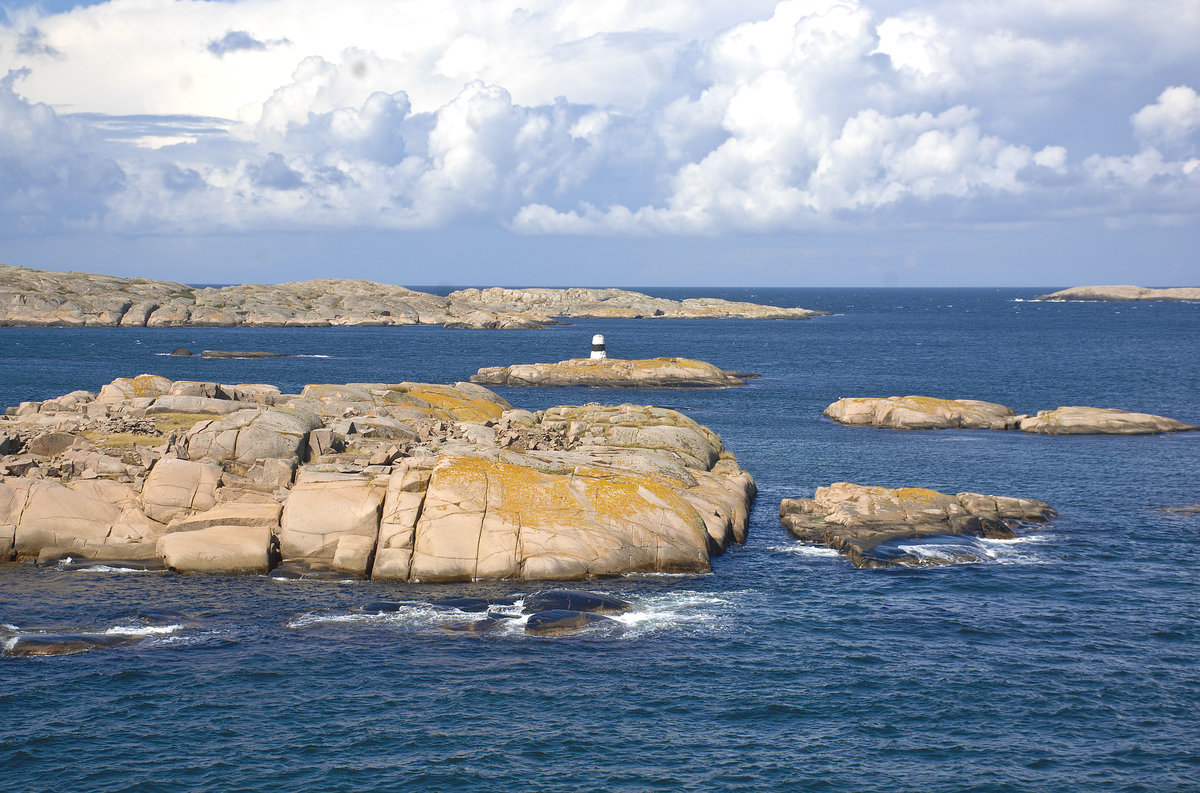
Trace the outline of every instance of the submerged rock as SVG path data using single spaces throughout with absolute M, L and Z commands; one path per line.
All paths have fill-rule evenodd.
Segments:
M 527 634 L 542 636 L 561 636 L 589 632 L 598 628 L 605 628 L 611 631 L 620 630 L 621 624 L 610 618 L 597 613 L 560 609 L 552 609 L 533 614 L 527 620 L 525 630 Z
M 799 539 L 828 546 L 843 553 L 858 567 L 892 567 L 904 560 L 871 554 L 877 546 L 892 540 L 958 534 L 992 538 L 1012 538 L 1023 524 L 1046 522 L 1058 514 L 1044 502 L 1028 499 L 994 496 L 966 492 L 950 495 L 923 488 L 884 488 L 841 482 L 817 489 L 813 499 L 784 499 L 780 506 L 780 520 L 790 533 Z
M 574 590 L 549 590 L 529 595 L 524 598 L 524 610 L 531 611 L 565 610 L 604 614 L 622 614 L 632 610 L 632 603 L 608 596 Z
M 723 388 L 745 385 L 745 378 L 757 376 L 746 373 L 725 371 L 707 362 L 683 358 L 663 358 L 628 360 L 610 358 L 594 359 L 579 358 L 553 363 L 523 364 L 501 367 L 481 368 L 470 380 L 475 383 L 516 387 L 546 387 L 579 386 L 615 388 Z
M 128 635 L 92 633 L 59 633 L 57 634 L 18 634 L 8 639 L 4 644 L 6 654 L 15 657 L 50 656 L 74 654 L 126 645 L 139 641 L 141 637 Z
M 199 357 L 211 359 L 259 359 L 270 358 L 291 357 L 290 353 L 284 353 L 265 351 L 238 351 L 216 350 L 204 350 Z

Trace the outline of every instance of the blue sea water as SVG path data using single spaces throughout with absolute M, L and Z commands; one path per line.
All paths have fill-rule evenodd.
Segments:
M 1200 425 L 1200 305 L 1030 302 L 1037 290 L 689 290 L 687 292 L 836 311 L 809 322 L 590 320 L 539 331 L 454 331 L 437 328 L 0 330 L 0 405 L 48 397 L 146 371 L 180 379 L 274 383 L 290 391 L 310 382 L 463 380 L 481 366 L 585 356 L 593 333 L 604 333 L 613 357 L 690 356 L 763 375 L 745 388 L 719 391 L 500 390 L 516 406 L 635 401 L 673 406 L 716 430 L 760 485 L 747 543 L 715 560 L 711 575 L 604 579 L 584 586 L 633 601 L 622 635 L 548 640 L 520 633 L 452 634 L 439 629 L 448 616 L 423 604 L 451 594 L 520 595 L 535 587 L 514 583 L 442 587 L 58 570 L 20 566 L 0 567 L 0 623 L 147 633 L 136 645 L 63 657 L 0 660 L 0 789 L 7 791 L 439 791 L 466 789 L 493 791 L 1200 791 L 1200 518 L 1159 509 L 1200 502 L 1200 433 L 1142 437 L 1044 437 L 985 431 L 905 432 L 837 426 L 820 414 L 837 397 L 914 394 L 998 400 L 1023 412 L 1082 403 L 1157 413 Z M 778 501 L 835 481 L 1026 496 L 1049 501 L 1062 517 L 1020 540 L 973 542 L 979 564 L 867 571 L 791 539 L 777 522 Z M 163 357 L 174 347 L 274 350 L 312 356 L 250 361 Z M 146 607 L 181 612 L 153 634 L 133 618 Z M 413 601 L 395 614 L 363 614 L 356 607 L 386 597 Z

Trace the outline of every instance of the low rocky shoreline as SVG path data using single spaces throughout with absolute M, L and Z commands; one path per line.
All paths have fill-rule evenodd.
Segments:
M 1035 300 L 1044 301 L 1178 301 L 1200 302 L 1200 287 L 1151 288 L 1127 285 L 1113 285 L 1111 286 L 1079 286 L 1036 297 Z
M 614 388 L 725 388 L 745 385 L 746 379 L 758 376 L 750 373 L 726 371 L 704 361 L 682 358 L 664 358 L 629 360 L 608 358 L 588 359 L 581 358 L 553 363 L 521 364 L 501 367 L 484 367 L 470 378 L 471 382 L 485 385 L 519 387 L 557 387 L 576 386 Z
M 784 308 L 708 298 L 673 301 L 621 289 L 476 289 L 456 291 L 445 297 L 376 282 L 340 279 L 322 279 L 275 285 L 247 284 L 216 288 L 195 288 L 176 282 L 75 272 L 63 273 L 0 265 L 0 326 L 51 327 L 184 327 L 303 327 L 431 325 L 467 329 L 539 329 L 557 323 L 556 317 L 595 318 L 706 318 L 807 319 L 828 313 L 800 308 Z

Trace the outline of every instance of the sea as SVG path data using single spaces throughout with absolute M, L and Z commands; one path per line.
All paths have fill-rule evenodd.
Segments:
M 561 638 L 526 636 L 519 623 L 490 633 L 450 632 L 444 624 L 466 617 L 432 605 L 446 596 L 523 597 L 545 586 L 515 581 L 443 586 L 303 581 L 10 565 L 0 568 L 0 622 L 27 630 L 65 628 L 138 636 L 133 644 L 60 657 L 0 658 L 0 791 L 882 791 L 1200 791 L 1200 515 L 1171 509 L 1200 503 L 1200 433 L 1128 437 L 1047 437 L 996 431 L 910 432 L 836 425 L 821 410 L 840 397 L 916 394 L 997 401 L 1024 413 L 1071 404 L 1120 408 L 1200 423 L 1200 304 L 1031 302 L 1043 289 L 643 289 L 664 297 L 711 296 L 830 311 L 811 321 L 675 320 L 579 320 L 537 331 L 470 331 L 425 327 L 286 329 L 0 329 L 0 405 L 42 399 L 145 372 L 181 379 L 271 383 L 292 392 L 311 382 L 463 381 L 482 366 L 584 357 L 600 332 L 612 357 L 687 356 L 762 375 L 742 388 L 722 390 L 497 389 L 515 406 L 536 410 L 558 404 L 649 402 L 677 409 L 715 430 L 759 484 L 747 542 L 714 559 L 711 574 L 616 577 L 571 585 L 632 602 L 617 631 Z M 1029 497 L 1049 502 L 1061 516 L 1012 540 L 957 539 L 905 545 L 919 560 L 971 559 L 957 564 L 860 571 L 830 550 L 793 540 L 778 522 L 779 501 L 837 481 Z M 295 356 L 259 361 L 167 357 L 179 347 L 281 351 Z M 397 611 L 372 612 L 369 603 L 402 600 Z

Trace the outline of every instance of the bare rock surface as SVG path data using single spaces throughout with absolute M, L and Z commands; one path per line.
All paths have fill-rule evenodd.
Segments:
M 707 362 L 685 358 L 664 357 L 655 359 L 627 360 L 610 358 L 596 359 L 572 359 L 555 363 L 521 364 L 503 367 L 485 367 L 471 377 L 471 382 L 487 385 L 526 387 L 581 386 L 617 388 L 721 388 L 745 385 L 746 378 L 754 376 L 744 373 L 725 371 Z
M 629 573 L 702 572 L 731 542 L 744 542 L 755 485 L 714 433 L 674 410 L 638 405 L 560 406 L 536 412 L 517 409 L 479 384 L 372 383 L 310 384 L 297 396 L 263 384 L 231 385 L 142 375 L 106 383 L 97 395 L 79 391 L 0 417 L 0 558 L 64 565 L 67 558 L 108 559 L 191 572 L 295 574 L 299 578 L 365 577 L 412 582 L 578 579 Z
M 1021 431 L 1040 434 L 1066 435 L 1077 434 L 1103 434 L 1136 435 L 1186 431 L 1196 431 L 1199 427 L 1161 416 L 1120 410 L 1081 406 L 1064 406 L 1056 409 L 1039 411 L 1036 415 L 1022 418 L 1019 424 Z
M 823 414 L 840 423 L 856 426 L 870 426 L 912 430 L 960 428 L 964 429 L 1017 430 L 1030 433 L 1059 435 L 1076 434 L 1107 434 L 1120 435 L 1153 434 L 1197 430 L 1195 426 L 1162 416 L 1115 409 L 1075 406 L 1039 411 L 1036 415 L 1018 414 L 1007 406 L 984 401 L 943 399 L 924 396 L 892 397 L 882 398 L 842 398 L 827 407 Z
M 1085 286 L 1075 287 L 1036 297 L 1039 301 L 1193 301 L 1200 302 L 1200 287 L 1151 288 L 1128 285 L 1113 285 L 1111 286 Z
M 1056 512 L 1043 502 L 1029 499 L 994 496 L 967 492 L 951 495 L 924 488 L 889 488 L 840 482 L 818 488 L 811 499 L 783 499 L 780 506 L 780 520 L 790 533 L 799 539 L 828 546 L 844 554 L 858 567 L 886 567 L 920 562 L 914 558 L 880 557 L 870 552 L 881 544 L 893 540 L 957 534 L 994 538 L 1012 538 L 1023 524 L 1044 522 L 1056 516 Z
M 901 429 L 941 429 L 950 428 L 1003 430 L 1015 428 L 1017 416 L 1011 408 L 1000 404 L 982 401 L 945 399 L 923 396 L 885 397 L 883 398 L 842 398 L 827 407 L 823 414 L 840 423 L 859 426 L 874 426 Z
M 804 319 L 825 313 L 799 308 L 782 308 L 704 298 L 674 301 L 616 289 L 514 290 L 503 289 L 463 290 L 444 297 L 389 284 L 345 279 L 322 279 L 274 285 L 247 284 L 216 288 L 194 288 L 182 283 L 77 272 L 63 273 L 0 265 L 0 326 L 30 326 L 217 327 L 362 326 L 435 325 L 471 329 L 534 329 L 555 323 L 554 316 L 599 317 L 627 317 L 640 316 L 779 319 Z M 265 357 L 262 352 L 206 351 L 203 357 Z

